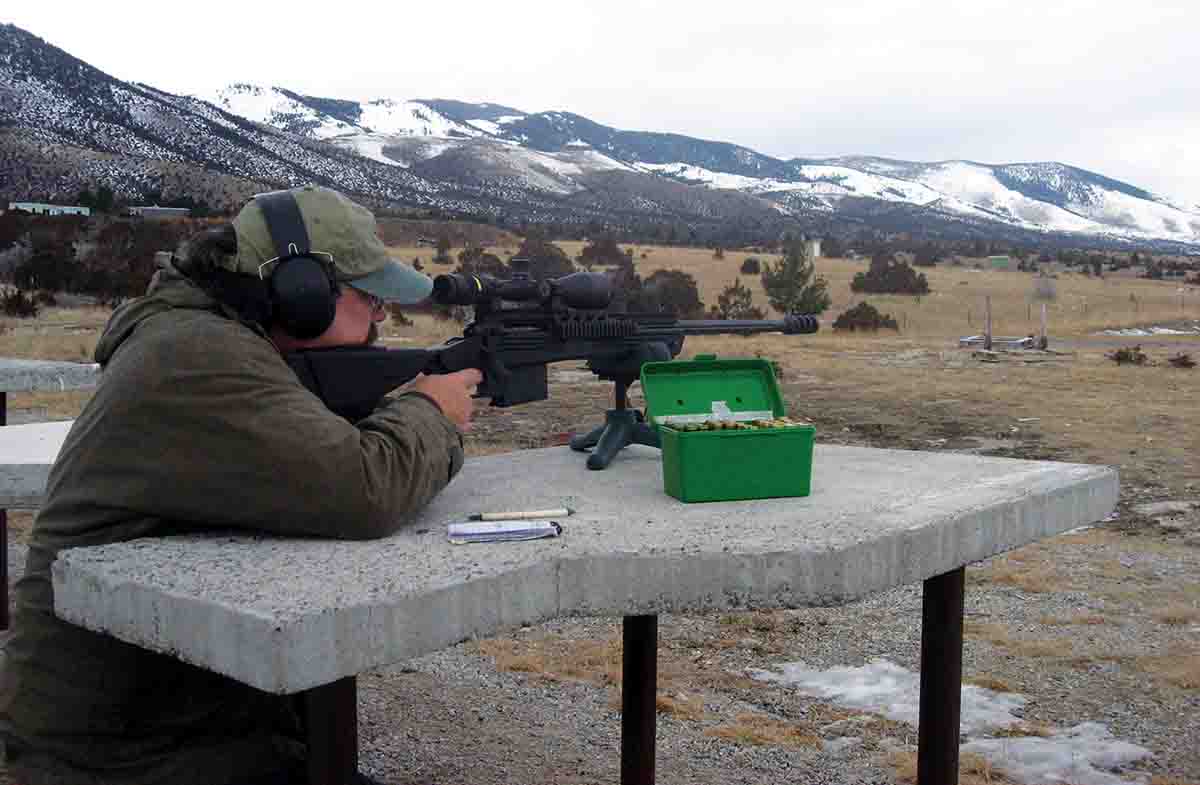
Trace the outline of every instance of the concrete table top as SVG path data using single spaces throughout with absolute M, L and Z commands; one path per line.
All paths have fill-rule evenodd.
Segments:
M 95 363 L 84 363 L 0 358 L 0 392 L 62 391 L 92 388 L 97 385 L 100 375 L 100 366 Z
M 389 538 L 368 542 L 281 539 L 240 535 L 149 539 L 66 552 L 52 566 L 56 613 L 69 621 L 197 664 L 272 693 L 297 692 L 511 627 L 569 614 L 619 615 L 843 604 L 870 593 L 932 577 L 1045 537 L 1104 518 L 1118 502 L 1118 473 L 1101 466 L 817 445 L 811 497 L 684 505 L 663 493 L 659 450 L 629 446 L 603 471 L 587 471 L 583 455 L 558 447 L 474 459 L 412 526 Z M 476 512 L 557 507 L 573 507 L 560 538 L 513 543 L 454 545 L 447 541 L 446 524 Z
M 61 421 L 0 427 L 0 509 L 23 508 L 35 508 L 41 505 L 49 472 L 74 420 Z

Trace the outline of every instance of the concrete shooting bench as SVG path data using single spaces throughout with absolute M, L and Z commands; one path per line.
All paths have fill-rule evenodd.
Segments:
M 414 525 L 387 539 L 359 542 L 213 535 L 143 540 L 64 552 L 53 566 L 56 613 L 68 621 L 207 668 L 271 693 L 304 695 L 309 716 L 309 781 L 314 785 L 344 785 L 358 764 L 356 675 L 510 628 L 574 614 L 624 616 L 621 782 L 641 785 L 654 782 L 657 614 L 840 605 L 899 585 L 924 581 L 918 769 L 922 785 L 958 782 L 964 565 L 1106 517 L 1118 501 L 1118 474 L 1108 467 L 951 454 L 817 445 L 811 497 L 685 505 L 663 493 L 659 451 L 629 446 L 604 471 L 588 471 L 582 456 L 563 446 L 473 459 Z M 447 541 L 446 524 L 476 512 L 558 507 L 574 508 L 559 538 L 509 543 L 454 545 Z
M 0 631 L 9 627 L 9 595 L 7 509 L 31 509 L 40 506 L 50 464 L 52 464 L 70 423 L 38 424 L 8 426 L 7 396 L 9 392 L 62 392 L 96 387 L 101 370 L 97 364 L 0 358 L 0 426 L 7 426 L 0 429 Z

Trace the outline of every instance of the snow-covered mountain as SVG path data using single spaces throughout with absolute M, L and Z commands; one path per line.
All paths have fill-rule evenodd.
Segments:
M 309 96 L 285 88 L 239 83 L 199 96 L 176 96 L 146 85 L 119 81 L 14 26 L 0 24 L 0 196 L 50 198 L 105 184 L 124 196 L 190 190 L 216 204 L 262 189 L 314 181 L 341 188 L 375 205 L 413 207 L 515 220 L 641 226 L 670 224 L 690 233 L 760 236 L 790 228 L 825 232 L 900 231 L 946 237 L 993 237 L 1032 243 L 1046 240 L 1200 246 L 1200 207 L 1175 204 L 1135 186 L 1056 162 L 992 165 L 968 161 L 914 162 L 866 156 L 783 160 L 738 145 L 673 134 L 620 130 L 565 111 L 526 112 L 506 105 L 437 99 L 352 101 Z M 223 191 L 210 185 L 212 175 L 221 177 Z
M 862 156 L 784 161 L 735 145 L 670 134 L 621 131 L 566 112 L 525 113 L 512 107 L 441 100 L 385 101 L 356 104 L 339 114 L 323 112 L 324 99 L 307 98 L 281 89 L 233 85 L 213 95 L 213 102 L 243 117 L 326 140 L 379 161 L 409 168 L 448 155 L 446 162 L 465 172 L 525 179 L 530 187 L 567 194 L 583 187 L 574 178 L 587 172 L 614 169 L 643 172 L 706 188 L 734 190 L 772 200 L 784 206 L 835 211 L 846 197 L 904 203 L 966 218 L 1000 222 L 1023 230 L 1200 243 L 1200 211 L 1187 209 L 1136 187 L 1085 170 L 1053 162 L 992 165 L 966 161 L 923 163 Z M 234 100 L 252 90 L 256 101 Z

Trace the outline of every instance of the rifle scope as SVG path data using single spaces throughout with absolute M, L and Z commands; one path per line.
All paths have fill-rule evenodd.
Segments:
M 434 302 L 443 305 L 478 305 L 496 300 L 521 301 L 544 301 L 558 296 L 567 307 L 578 309 L 599 309 L 607 307 L 612 299 L 612 287 L 608 276 L 602 273 L 577 272 L 556 279 L 540 281 L 524 277 L 515 277 L 511 279 L 498 279 L 488 275 L 446 274 L 438 275 L 434 281 L 432 296 Z

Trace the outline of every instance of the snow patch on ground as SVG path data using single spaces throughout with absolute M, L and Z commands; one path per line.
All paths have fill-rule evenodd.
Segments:
M 1012 779 L 1030 785 L 1052 782 L 1068 782 L 1074 785 L 1127 785 L 1131 782 L 1145 782 L 1144 778 L 1125 779 L 1114 773 L 1122 767 L 1151 755 L 1148 749 L 1114 738 L 1104 725 L 1091 722 L 1053 731 L 1049 737 L 992 737 L 993 731 L 1021 724 L 1020 713 L 1028 700 L 1020 695 L 999 692 L 972 685 L 963 685 L 961 696 L 961 730 L 967 739 L 960 751 L 981 754 Z M 882 658 L 859 668 L 839 667 L 826 670 L 811 669 L 805 662 L 782 663 L 773 670 L 752 669 L 749 675 L 759 680 L 791 686 L 803 692 L 849 708 L 880 714 L 890 719 L 918 725 L 920 675 Z
M 378 134 L 364 133 L 335 138 L 330 140 L 333 144 L 344 149 L 349 149 L 366 158 L 386 164 L 407 168 L 409 162 L 387 157 L 383 152 L 383 147 L 391 145 L 393 140 L 387 136 Z
M 1168 335 L 1200 335 L 1200 321 L 1194 323 L 1189 327 L 1179 328 L 1155 326 L 1111 329 L 1104 330 L 1095 334 L 1128 337 L 1142 337 Z

